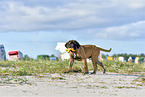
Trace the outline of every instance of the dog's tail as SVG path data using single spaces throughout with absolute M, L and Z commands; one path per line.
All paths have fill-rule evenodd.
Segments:
M 100 50 L 105 52 L 109 52 L 113 49 L 111 47 L 110 50 L 107 50 L 99 47 Z

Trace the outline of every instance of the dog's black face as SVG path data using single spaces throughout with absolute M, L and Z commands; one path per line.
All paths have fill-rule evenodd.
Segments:
M 69 40 L 65 45 L 66 48 L 73 48 L 74 50 L 79 49 L 80 45 L 76 40 Z

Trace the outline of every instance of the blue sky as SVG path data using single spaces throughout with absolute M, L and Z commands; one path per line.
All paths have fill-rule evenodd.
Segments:
M 112 48 L 112 52 L 108 53 L 109 55 L 121 53 L 136 54 L 145 53 L 145 12 L 144 14 L 145 8 L 145 0 L 0 0 L 0 43 L 4 44 L 7 53 L 11 50 L 18 50 L 22 51 L 24 55 L 26 54 L 31 57 L 34 58 L 41 54 L 49 54 L 47 55 L 55 54 L 57 57 L 60 52 L 55 50 L 57 42 L 66 42 L 71 39 L 77 40 L 82 44 L 91 44 L 98 45 L 102 47 L 107 49 Z

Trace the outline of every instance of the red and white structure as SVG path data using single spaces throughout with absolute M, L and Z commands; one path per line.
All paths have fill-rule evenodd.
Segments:
M 23 55 L 22 52 L 21 52 L 17 50 L 18 51 L 10 51 L 8 52 L 9 58 L 8 60 L 10 61 L 14 61 L 23 59 Z

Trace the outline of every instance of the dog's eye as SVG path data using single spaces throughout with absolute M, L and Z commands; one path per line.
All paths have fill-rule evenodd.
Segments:
M 69 49 L 71 46 L 70 42 L 68 45 Z

